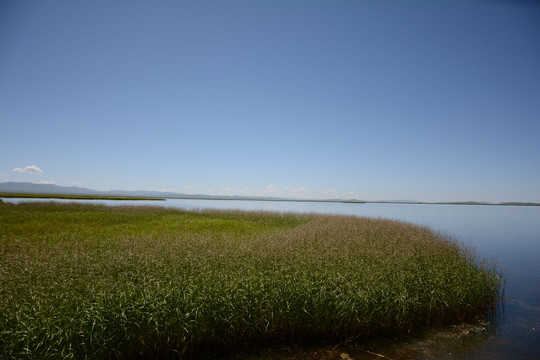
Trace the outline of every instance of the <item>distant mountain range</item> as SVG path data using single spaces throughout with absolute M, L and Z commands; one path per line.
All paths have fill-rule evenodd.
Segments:
M 86 188 L 78 187 L 75 186 L 71 187 L 60 186 L 52 184 L 40 184 L 25 182 L 4 182 L 0 184 L 0 192 L 5 193 L 37 194 L 44 194 L 67 195 L 95 195 L 99 193 L 98 191 Z
M 0 184 L 0 193 L 13 194 L 67 195 L 94 196 L 106 196 L 133 197 L 166 198 L 221 199 L 253 199 L 276 200 L 286 200 L 286 199 L 274 197 L 256 197 L 234 196 L 219 196 L 199 194 L 187 194 L 171 192 L 149 191 L 142 190 L 138 191 L 110 190 L 112 191 L 98 191 L 93 189 L 75 186 L 69 187 L 52 184 L 40 184 L 25 182 L 4 182 Z
M 434 204 L 457 205 L 503 205 L 526 206 L 540 206 L 540 203 L 526 202 L 513 202 L 495 203 L 470 201 L 460 202 L 422 202 L 411 200 L 368 201 L 352 199 L 347 200 L 341 199 L 314 200 L 304 199 L 291 199 L 275 197 L 232 196 L 222 196 L 198 194 L 187 194 L 171 192 L 149 191 L 126 191 L 122 190 L 100 191 L 87 188 L 74 186 L 69 187 L 52 184 L 40 184 L 25 182 L 4 182 L 0 184 L 0 194 L 28 194 L 51 195 L 93 196 L 116 197 L 137 197 L 160 198 L 180 198 L 187 199 L 246 200 L 287 201 L 324 202 L 376 203 L 415 204 Z

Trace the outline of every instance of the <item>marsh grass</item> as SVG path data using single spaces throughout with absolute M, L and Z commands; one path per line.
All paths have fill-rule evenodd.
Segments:
M 177 358 L 269 344 L 369 337 L 384 334 L 397 335 L 419 331 L 434 326 L 468 321 L 494 308 L 502 283 L 496 268 L 479 260 L 473 252 L 450 239 L 426 228 L 394 221 L 342 216 L 310 215 L 231 211 L 188 211 L 162 208 L 44 203 L 22 203 L 17 205 L 0 203 L 0 358 Z
M 161 201 L 165 201 L 165 198 L 153 197 L 127 196 L 121 196 L 99 195 L 79 195 L 57 194 L 39 194 L 17 193 L 0 193 L 0 197 L 7 198 L 19 198 L 42 199 L 53 199 L 84 200 L 146 200 Z

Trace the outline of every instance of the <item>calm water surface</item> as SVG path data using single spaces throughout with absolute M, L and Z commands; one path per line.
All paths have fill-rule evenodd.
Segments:
M 429 341 L 429 336 L 409 345 L 417 348 L 412 356 L 417 358 L 478 359 L 540 359 L 540 207 L 464 205 L 362 204 L 332 203 L 223 200 L 197 200 L 171 199 L 166 201 L 106 201 L 82 200 L 78 202 L 118 205 L 134 204 L 139 205 L 153 205 L 194 209 L 218 208 L 224 209 L 261 210 L 285 212 L 307 212 L 364 216 L 394 219 L 406 221 L 424 225 L 452 236 L 465 244 L 476 248 L 481 256 L 490 259 L 495 259 L 502 269 L 506 279 L 505 300 L 494 320 L 490 322 L 486 329 L 473 332 L 466 336 L 450 336 L 432 335 L 437 339 L 436 344 Z M 29 201 L 25 199 L 2 199 L 6 202 Z M 396 356 L 402 356 L 397 349 Z M 383 345 L 381 352 L 385 350 Z

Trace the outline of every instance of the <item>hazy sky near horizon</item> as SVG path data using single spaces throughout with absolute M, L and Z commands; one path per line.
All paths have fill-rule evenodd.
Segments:
M 66 186 L 78 185 L 99 190 L 167 190 L 188 193 L 380 200 L 459 201 L 540 201 L 540 3 L 524 1 L 184 1 L 6 1 L 0 2 L 0 181 L 50 182 Z

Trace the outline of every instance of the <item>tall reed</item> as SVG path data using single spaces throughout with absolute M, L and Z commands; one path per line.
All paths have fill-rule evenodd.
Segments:
M 351 336 L 363 338 L 381 334 L 396 335 L 418 331 L 433 326 L 468 321 L 484 314 L 495 306 L 503 282 L 495 267 L 477 258 L 473 252 L 447 237 L 423 227 L 394 221 L 342 216 L 287 214 L 233 211 L 186 211 L 174 209 L 138 207 L 111 207 L 75 204 L 37 203 L 12 204 L 0 203 L 0 358 L 175 358 L 248 346 L 294 341 L 338 340 Z

